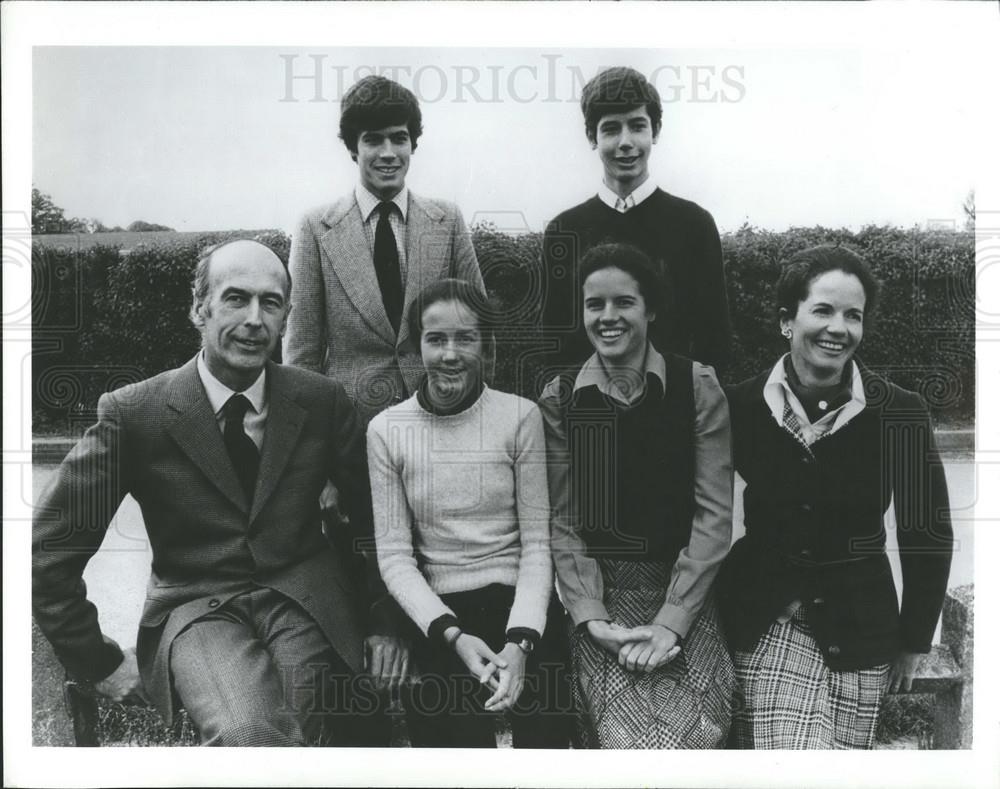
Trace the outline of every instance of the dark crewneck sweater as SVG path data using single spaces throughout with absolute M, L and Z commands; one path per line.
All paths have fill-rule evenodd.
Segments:
M 548 354 L 547 363 L 551 369 L 580 364 L 593 353 L 582 328 L 582 286 L 578 274 L 580 260 L 589 248 L 608 241 L 634 244 L 651 257 L 667 284 L 666 310 L 650 326 L 650 340 L 658 350 L 682 355 L 723 370 L 729 355 L 730 327 L 720 239 L 712 216 L 696 204 L 657 189 L 645 200 L 622 215 L 595 197 L 558 215 L 546 228 L 543 243 L 543 304 L 542 326 L 547 339 L 559 342 L 559 349 Z

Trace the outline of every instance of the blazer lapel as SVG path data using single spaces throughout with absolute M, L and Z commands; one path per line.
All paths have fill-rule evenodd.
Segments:
M 406 234 L 406 275 L 403 310 L 404 319 L 408 313 L 409 307 L 425 286 L 447 275 L 445 269 L 450 259 L 450 239 L 439 230 L 445 214 L 434 203 L 414 195 L 412 190 L 409 194 Z M 398 345 L 404 345 L 408 337 L 407 320 L 401 322 Z
M 230 501 L 245 513 L 248 509 L 246 498 L 226 450 L 221 431 L 198 374 L 195 357 L 180 369 L 171 387 L 167 402 L 168 406 L 178 414 L 177 419 L 167 427 L 168 432 L 186 455 Z
M 267 363 L 268 410 L 264 438 L 255 494 L 250 512 L 250 522 L 253 522 L 274 490 L 296 444 L 306 417 L 306 410 L 293 400 L 294 390 L 285 377 L 283 368 L 279 365 Z
M 360 314 L 376 333 L 392 345 L 396 344 L 397 337 L 386 314 L 359 208 L 353 194 L 338 201 L 324 217 L 324 222 L 331 228 L 319 240 L 344 290 Z

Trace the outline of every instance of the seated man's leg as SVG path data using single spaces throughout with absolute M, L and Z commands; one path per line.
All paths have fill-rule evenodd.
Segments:
M 203 745 L 232 746 L 285 746 L 306 744 L 300 724 L 284 703 L 282 679 L 262 641 L 257 637 L 249 616 L 247 594 L 231 602 L 223 609 L 193 623 L 180 633 L 172 642 L 170 663 L 174 689 L 200 735 Z
M 281 678 L 285 703 L 298 720 L 308 744 L 362 747 L 366 746 L 387 747 L 390 741 L 391 720 L 386 713 L 386 695 L 377 692 L 368 676 L 354 673 L 331 647 L 319 625 L 294 601 L 272 590 L 259 590 L 253 594 L 255 617 L 260 635 Z

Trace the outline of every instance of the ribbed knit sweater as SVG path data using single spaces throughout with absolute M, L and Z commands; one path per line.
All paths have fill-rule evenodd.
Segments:
M 516 587 L 507 627 L 525 627 L 541 633 L 553 580 L 549 544 L 549 506 L 544 435 L 540 412 L 529 400 L 487 388 L 467 410 L 448 416 L 433 415 L 421 407 L 416 396 L 375 416 L 368 427 L 368 450 L 379 569 L 390 593 L 425 635 L 432 621 L 451 612 L 438 595 L 480 589 L 496 582 Z

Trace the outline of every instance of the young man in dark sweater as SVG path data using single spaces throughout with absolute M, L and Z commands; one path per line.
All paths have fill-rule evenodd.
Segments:
M 676 353 L 715 367 L 717 372 L 723 372 L 729 355 L 730 328 L 720 239 L 712 216 L 697 204 L 674 196 L 658 188 L 649 177 L 648 160 L 661 129 L 662 105 L 656 88 L 634 69 L 618 67 L 599 72 L 584 88 L 581 101 L 587 138 L 602 160 L 605 175 L 597 195 L 559 215 L 545 228 L 542 267 L 543 286 L 542 327 L 546 345 L 546 380 L 589 357 L 592 351 L 583 330 L 579 260 L 592 247 L 605 242 L 629 243 L 643 250 L 654 262 L 667 286 L 667 308 L 650 327 L 650 339 L 658 351 Z

